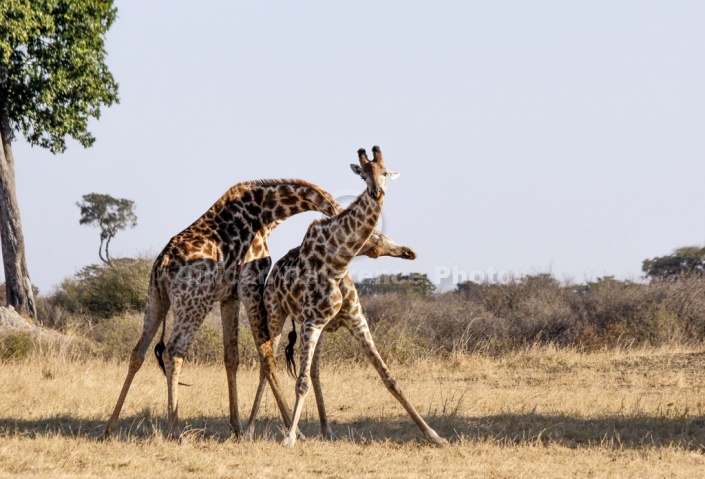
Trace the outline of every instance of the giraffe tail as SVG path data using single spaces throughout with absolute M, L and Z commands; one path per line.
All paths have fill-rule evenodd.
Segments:
M 288 336 L 288 343 L 285 349 L 285 356 L 286 360 L 287 368 L 289 375 L 295 378 L 297 376 L 296 365 L 294 355 L 294 347 L 297 339 L 297 335 L 294 320 L 292 316 L 292 329 Z
M 165 350 L 165 336 L 166 318 L 166 314 L 164 314 L 162 320 L 162 329 L 161 336 L 159 341 L 154 348 L 154 352 L 160 368 L 166 377 L 166 371 L 164 362 L 163 357 L 163 353 Z M 159 295 L 159 289 L 157 284 L 154 284 L 153 290 L 155 294 Z M 154 271 L 153 276 L 154 278 Z
M 163 353 L 165 350 L 164 336 L 165 330 L 165 324 L 166 320 L 164 318 L 163 322 L 162 333 L 160 341 L 155 345 L 154 352 L 160 367 L 166 377 L 166 372 L 163 357 Z M 180 382 L 178 384 L 182 386 L 189 387 L 192 385 Z

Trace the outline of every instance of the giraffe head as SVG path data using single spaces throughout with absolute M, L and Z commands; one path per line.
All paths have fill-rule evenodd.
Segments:
M 398 177 L 399 173 L 393 170 L 389 170 L 385 167 L 383 158 L 379 146 L 374 146 L 372 150 L 373 152 L 373 161 L 368 160 L 365 149 L 361 147 L 358 151 L 359 165 L 351 164 L 352 171 L 358 175 L 366 182 L 368 191 L 374 198 L 379 200 L 384 195 L 386 188 L 386 182 L 387 178 L 394 179 Z
M 398 258 L 412 260 L 416 259 L 416 255 L 415 251 L 408 247 L 398 245 L 390 238 L 379 231 L 375 230 L 367 241 L 358 255 L 363 255 L 372 258 L 376 258 L 383 256 L 397 257 Z

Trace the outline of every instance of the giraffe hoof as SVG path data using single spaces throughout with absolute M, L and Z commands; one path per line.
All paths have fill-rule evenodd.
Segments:
M 235 428 L 231 427 L 231 434 L 235 439 L 239 439 L 243 438 L 243 435 L 244 433 L 241 427 Z
M 445 439 L 434 433 L 434 435 L 431 435 L 426 438 L 432 443 L 437 446 L 448 446 L 449 442 Z
M 286 436 L 284 440 L 283 440 L 281 444 L 285 447 L 290 449 L 294 447 L 296 442 L 296 438 L 291 436 Z
M 168 441 L 174 441 L 179 443 L 180 444 L 185 442 L 185 440 L 183 436 L 180 431 L 175 431 L 177 432 L 169 432 L 166 437 Z
M 254 441 L 254 427 L 250 428 L 248 425 L 248 427 L 241 436 L 241 439 L 244 441 L 250 442 Z
M 335 436 L 330 428 L 327 428 L 326 430 L 322 432 L 322 436 L 324 440 L 335 440 L 336 438 L 336 436 Z

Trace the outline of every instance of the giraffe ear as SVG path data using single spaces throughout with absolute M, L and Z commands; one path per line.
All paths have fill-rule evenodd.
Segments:
M 400 175 L 400 173 L 396 171 L 392 170 L 386 170 L 386 175 L 388 178 L 393 180 L 399 177 Z
M 352 170 L 356 175 L 360 175 L 362 174 L 362 170 L 360 166 L 356 164 L 350 164 L 350 166 Z

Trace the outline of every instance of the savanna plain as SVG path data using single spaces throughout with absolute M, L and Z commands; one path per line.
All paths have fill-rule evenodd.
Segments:
M 132 386 L 114 439 L 99 441 L 127 370 L 125 361 L 77 358 L 48 350 L 0 364 L 0 477 L 563 477 L 703 477 L 705 469 L 705 374 L 705 353 L 701 348 L 673 346 L 583 352 L 549 346 L 536 346 L 498 356 L 480 353 L 413 361 L 390 365 L 403 390 L 432 427 L 451 442 L 443 449 L 426 444 L 414 424 L 382 384 L 374 369 L 362 362 L 325 360 L 321 377 L 335 440 L 320 440 L 315 398 L 309 394 L 300 426 L 307 438 L 291 450 L 280 447 L 283 427 L 270 391 L 266 392 L 254 441 L 235 440 L 229 433 L 226 380 L 223 367 L 215 363 L 188 362 L 181 379 L 193 386 L 180 388 L 180 418 L 187 431 L 182 444 L 164 439 L 166 396 L 165 380 L 154 359 L 149 357 Z M 244 421 L 249 411 L 258 379 L 258 369 L 251 365 L 239 369 L 240 410 Z M 282 370 L 280 375 L 293 403 L 293 383 Z

